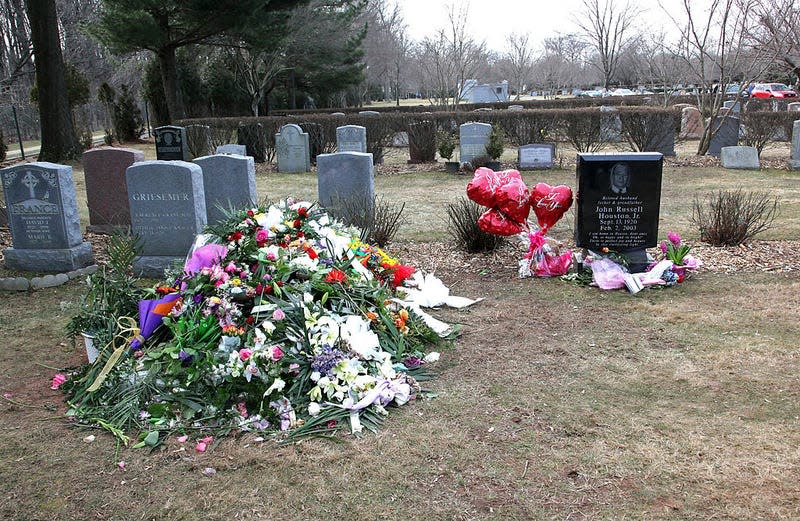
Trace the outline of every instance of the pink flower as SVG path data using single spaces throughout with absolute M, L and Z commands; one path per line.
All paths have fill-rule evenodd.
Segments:
M 260 228 L 256 233 L 256 237 L 255 237 L 257 242 L 264 242 L 268 240 L 269 236 L 269 231 L 263 228 Z
M 247 410 L 246 405 L 244 402 L 241 402 L 237 403 L 236 407 L 240 415 L 244 418 L 248 418 L 249 415 Z
M 668 246 L 666 241 L 662 241 L 660 244 L 660 248 L 663 254 L 667 254 L 668 250 Z
M 118 468 L 119 468 L 122 470 L 124 470 L 126 466 L 126 462 L 124 460 L 120 460 L 117 464 Z
M 669 232 L 667 236 L 668 239 L 673 246 L 677 248 L 681 245 L 681 238 L 679 234 L 675 232 Z
M 181 435 L 176 438 L 179 443 L 185 443 L 188 439 L 188 435 Z
M 278 321 L 285 319 L 286 316 L 284 311 L 280 308 L 278 308 L 273 312 L 272 316 L 273 320 Z
M 252 355 L 252 350 L 248 349 L 244 348 L 246 349 L 241 349 L 239 352 L 239 356 L 242 361 L 247 361 Z
M 198 452 L 204 452 L 207 450 L 208 446 L 213 440 L 213 436 L 207 436 L 199 441 L 195 446 L 195 450 Z
M 51 389 L 56 390 L 65 382 L 67 378 L 64 374 L 59 373 L 55 375 L 54 375 L 52 379 Z
M 266 256 L 267 260 L 271 261 L 275 261 L 277 258 L 276 254 L 273 252 L 268 252 Z
M 238 268 L 236 266 L 233 261 L 230 261 L 228 265 L 224 268 L 225 271 L 229 273 L 237 271 Z
M 283 351 L 281 349 L 278 345 L 276 345 L 271 347 L 271 357 L 272 361 L 276 362 L 280 360 L 284 355 Z

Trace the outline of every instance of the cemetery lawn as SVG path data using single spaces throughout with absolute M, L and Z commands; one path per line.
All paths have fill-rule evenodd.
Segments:
M 795 519 L 800 517 L 800 358 L 796 348 L 800 332 L 800 271 L 747 270 L 734 272 L 704 271 L 674 289 L 645 291 L 636 296 L 576 286 L 559 280 L 517 279 L 517 249 L 472 256 L 452 251 L 447 242 L 445 204 L 462 195 L 469 178 L 437 172 L 377 176 L 375 190 L 390 202 L 406 202 L 407 222 L 391 251 L 441 277 L 454 294 L 487 299 L 466 310 L 437 312 L 438 317 L 463 324 L 461 337 L 443 350 L 437 377 L 425 385 L 439 396 L 394 410 L 378 436 L 307 441 L 282 448 L 248 435 L 226 439 L 204 455 L 171 440 L 155 453 L 116 447 L 112 436 L 100 431 L 79 431 L 67 425 L 61 393 L 49 390 L 51 376 L 60 368 L 79 364 L 84 355 L 63 338 L 63 327 L 77 306 L 83 289 L 78 281 L 32 293 L 3 293 L 0 342 L 0 480 L 3 484 L 0 520 L 85 519 L 457 519 Z M 698 237 L 690 222 L 692 197 L 723 188 L 766 189 L 779 195 L 782 203 L 777 225 L 760 239 L 795 241 L 800 237 L 800 175 L 774 170 L 751 172 L 667 166 L 664 175 L 660 235 L 675 229 L 692 242 Z M 275 200 L 286 195 L 315 199 L 317 182 L 312 174 L 280 174 L 258 173 L 259 193 Z M 526 182 L 574 183 L 574 170 L 524 174 Z M 568 241 L 574 216 L 570 210 L 553 234 Z M 98 438 L 90 444 L 82 440 L 92 433 Z

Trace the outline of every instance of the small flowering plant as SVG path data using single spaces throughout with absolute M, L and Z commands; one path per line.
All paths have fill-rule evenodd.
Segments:
M 382 250 L 359 240 L 357 231 L 343 225 L 312 204 L 290 200 L 269 206 L 252 208 L 235 213 L 211 230 L 213 242 L 195 248 L 181 275 L 158 285 L 157 294 L 179 294 L 179 298 L 163 320 L 164 328 L 136 349 L 129 349 L 106 373 L 95 393 L 82 392 L 92 381 L 79 372 L 71 376 L 71 415 L 86 421 L 108 425 L 119 432 L 136 427 L 150 432 L 150 443 L 168 432 L 207 431 L 222 433 L 234 429 L 256 431 L 288 431 L 293 435 L 312 434 L 349 424 L 352 432 L 377 428 L 389 405 L 401 405 L 413 399 L 421 389 L 415 380 L 439 355 L 428 350 L 440 340 L 414 312 L 398 304 L 394 290 L 415 272 L 413 267 L 403 264 Z M 126 400 L 115 402 L 122 392 Z
M 692 247 L 687 244 L 682 242 L 681 236 L 677 233 L 672 231 L 667 234 L 668 240 L 662 241 L 660 245 L 661 251 L 665 258 L 673 262 L 677 266 L 683 265 L 685 259 Z

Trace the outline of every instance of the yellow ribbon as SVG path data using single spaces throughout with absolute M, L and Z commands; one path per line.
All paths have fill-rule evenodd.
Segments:
M 103 348 L 104 350 L 115 344 L 115 340 L 121 339 L 125 342 L 113 351 L 95 380 L 87 390 L 87 392 L 93 392 L 99 389 L 117 362 L 133 340 L 138 339 L 140 343 L 144 341 L 136 322 L 132 317 L 119 317 L 116 321 L 118 331 L 109 343 Z

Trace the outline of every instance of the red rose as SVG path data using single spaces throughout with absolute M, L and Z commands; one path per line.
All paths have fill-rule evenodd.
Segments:
M 304 207 L 302 207 L 298 209 L 298 214 L 301 218 L 305 218 L 306 217 L 308 213 L 306 208 Z
M 295 221 L 294 219 L 293 226 L 294 228 L 298 229 L 302 226 L 302 222 L 300 219 L 296 219 Z

